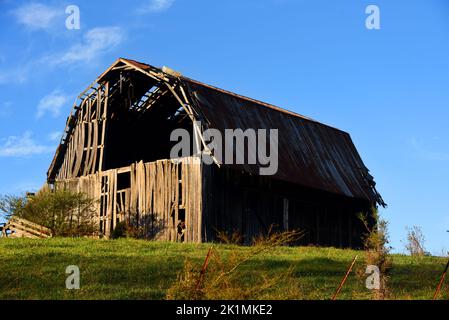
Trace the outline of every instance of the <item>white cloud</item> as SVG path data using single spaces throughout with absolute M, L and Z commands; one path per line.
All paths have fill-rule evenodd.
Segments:
M 5 141 L 0 146 L 0 157 L 19 157 L 28 156 L 47 153 L 53 152 L 55 148 L 50 146 L 41 145 L 35 142 L 32 137 L 32 133 L 30 131 L 26 131 L 22 136 L 10 136 L 2 141 Z
M 48 139 L 51 141 L 59 141 L 61 139 L 62 133 L 59 131 L 53 131 L 55 132 L 51 132 L 48 136 Z
M 91 29 L 83 36 L 83 41 L 70 47 L 68 51 L 59 57 L 48 59 L 50 63 L 57 64 L 83 62 L 89 62 L 104 53 L 116 47 L 123 41 L 124 33 L 120 27 L 103 27 Z
M 57 90 L 56 90 L 42 98 L 39 103 L 37 109 L 36 118 L 40 118 L 47 113 L 50 113 L 54 117 L 60 116 L 61 108 L 68 102 L 68 97 Z
M 161 12 L 166 10 L 170 8 L 174 2 L 174 0 L 149 0 L 140 8 L 137 11 L 142 14 L 156 12 Z
M 44 29 L 48 29 L 55 21 L 57 17 L 63 15 L 65 11 L 39 3 L 29 3 L 19 7 L 15 10 L 13 12 L 17 22 L 32 30 Z

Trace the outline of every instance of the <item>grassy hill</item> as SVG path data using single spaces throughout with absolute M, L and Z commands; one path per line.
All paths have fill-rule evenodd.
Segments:
M 191 259 L 198 267 L 202 264 L 211 244 L 187 244 L 143 241 L 126 239 L 119 240 L 68 239 L 54 238 L 43 240 L 17 239 L 0 239 L 0 299 L 164 299 L 168 290 L 177 280 L 178 273 L 182 271 L 186 258 Z M 357 270 L 363 270 L 363 252 L 330 248 L 298 247 L 279 247 L 264 255 L 258 256 L 242 265 L 238 270 L 237 277 L 242 286 L 252 286 L 259 274 L 275 277 L 292 267 L 291 277 L 266 291 L 263 298 L 284 299 L 329 299 L 336 289 L 354 256 L 359 255 L 354 272 L 349 277 L 338 298 L 343 299 L 371 299 L 371 293 L 364 285 L 364 280 L 356 275 Z M 433 294 L 447 259 L 433 257 L 414 258 L 402 255 L 392 255 L 393 265 L 389 287 L 392 299 L 430 299 Z M 77 290 L 66 290 L 65 285 L 66 275 L 65 270 L 68 265 L 78 265 L 81 273 L 81 288 Z M 230 245 L 213 245 L 224 257 L 237 250 L 249 252 L 250 248 Z M 449 279 L 448 285 L 444 286 L 440 298 L 449 299 Z

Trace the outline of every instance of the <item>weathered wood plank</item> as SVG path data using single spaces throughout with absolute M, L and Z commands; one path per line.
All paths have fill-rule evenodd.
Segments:
M 179 211 L 182 207 L 185 211 L 185 222 L 186 226 L 185 241 L 192 242 L 202 242 L 202 169 L 198 159 L 187 158 L 180 161 L 173 161 L 168 159 L 145 163 L 141 161 L 128 167 L 114 169 L 95 174 L 86 175 L 79 178 L 63 179 L 55 184 L 85 193 L 101 201 L 103 205 L 98 204 L 98 222 L 102 224 L 103 233 L 108 237 L 115 226 L 117 219 L 129 219 L 133 215 L 143 226 L 147 236 L 153 235 L 155 239 L 163 239 L 171 241 L 177 241 L 177 226 L 180 218 Z M 130 189 L 117 191 L 117 176 L 119 172 L 130 172 Z

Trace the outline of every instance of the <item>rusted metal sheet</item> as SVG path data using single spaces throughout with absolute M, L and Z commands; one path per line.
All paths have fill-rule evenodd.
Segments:
M 196 99 L 196 106 L 205 117 L 210 127 L 218 129 L 222 132 L 226 129 L 278 129 L 278 170 L 274 178 L 299 184 L 303 186 L 326 191 L 350 197 L 365 199 L 383 205 L 384 203 L 374 187 L 374 182 L 358 153 L 348 133 L 280 108 L 203 84 L 189 79 L 183 79 Z M 259 165 L 233 164 L 232 166 L 255 175 L 259 174 Z

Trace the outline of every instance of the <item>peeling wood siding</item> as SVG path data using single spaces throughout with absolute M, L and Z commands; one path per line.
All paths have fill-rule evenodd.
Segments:
M 202 242 L 202 236 L 202 179 L 201 172 L 202 166 L 199 159 L 194 157 L 175 160 L 161 160 L 146 163 L 140 162 L 135 163 L 130 166 L 105 171 L 76 178 L 59 180 L 55 181 L 55 188 L 62 188 L 85 193 L 90 197 L 97 200 L 98 221 L 101 231 L 106 237 L 110 237 L 116 225 L 120 221 L 136 219 L 137 224 L 143 229 L 146 238 L 170 241 L 178 241 L 177 227 L 180 210 L 185 210 L 185 221 L 186 225 L 185 242 Z M 118 175 L 129 173 L 129 187 L 118 190 Z

